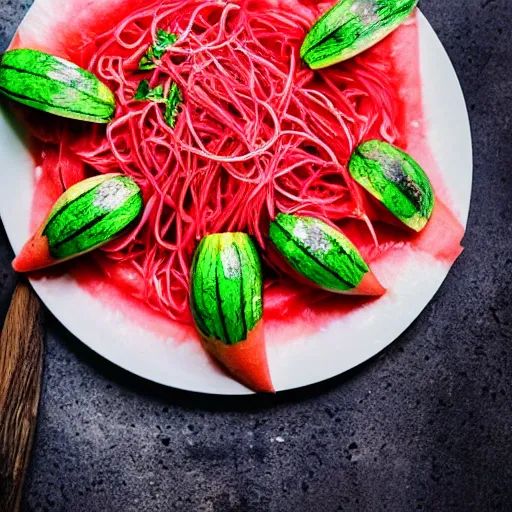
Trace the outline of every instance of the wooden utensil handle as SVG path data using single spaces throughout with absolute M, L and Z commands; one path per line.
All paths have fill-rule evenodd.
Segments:
M 0 340 L 0 512 L 17 512 L 20 507 L 23 485 L 27 471 L 35 426 L 40 393 L 43 356 L 43 334 L 40 302 L 24 279 L 16 287 L 4 325 Z

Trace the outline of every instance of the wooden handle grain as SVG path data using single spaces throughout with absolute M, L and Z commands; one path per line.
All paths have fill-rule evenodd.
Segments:
M 43 354 L 43 331 L 41 317 L 41 307 L 38 299 L 25 281 L 21 281 L 15 290 L 0 338 L 0 512 L 19 512 L 23 486 L 28 466 L 40 394 Z

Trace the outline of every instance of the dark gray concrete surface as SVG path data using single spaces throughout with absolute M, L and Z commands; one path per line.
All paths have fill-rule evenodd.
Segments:
M 508 35 L 512 19 L 508 0 L 424 0 L 422 9 L 438 33 L 453 60 L 467 98 L 474 135 L 475 172 L 473 201 L 464 252 L 433 302 L 407 332 L 379 356 L 348 374 L 309 388 L 272 397 L 222 398 L 196 395 L 162 388 L 135 378 L 98 357 L 69 334 L 48 314 L 44 386 L 32 464 L 23 506 L 24 511 L 130 512 L 135 511 L 223 512 L 448 511 L 512 511 L 512 337 L 511 275 L 512 267 L 512 44 Z M 18 0 L 0 1 L 0 49 L 4 48 L 31 2 Z M 0 234 L 0 320 L 4 317 L 15 279 L 8 263 L 12 255 L 3 230 Z

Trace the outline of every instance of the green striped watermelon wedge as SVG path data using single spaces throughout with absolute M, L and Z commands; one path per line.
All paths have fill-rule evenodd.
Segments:
M 143 204 L 141 191 L 134 181 L 129 177 L 116 174 L 107 174 L 84 180 L 69 188 L 58 200 L 45 220 L 37 231 L 24 246 L 13 262 L 13 268 L 19 272 L 29 272 L 57 264 L 91 251 L 111 241 L 136 221 L 142 212 Z
M 279 213 L 270 225 L 269 234 L 270 239 L 281 255 L 295 272 L 312 285 L 334 293 L 355 295 L 380 296 L 384 294 L 385 290 L 379 282 L 357 249 L 342 232 L 313 217 L 299 216 Z
M 71 62 L 37 50 L 24 48 L 7 51 L 0 60 L 0 94 L 18 102 L 39 110 L 63 117 L 84 121 L 98 123 L 107 123 L 112 120 L 115 112 L 115 99 L 112 91 L 94 75 Z
M 195 323 L 205 348 L 227 371 L 241 382 L 255 391 L 274 392 L 268 365 L 264 337 L 262 299 L 262 271 L 257 251 L 250 237 L 244 233 L 223 233 L 206 236 L 200 243 L 196 251 L 191 271 L 191 305 Z
M 433 213 L 435 202 L 435 194 L 428 177 L 421 167 L 410 155 L 386 142 L 377 140 L 370 140 L 359 145 L 355 150 L 349 162 L 349 171 L 354 179 L 389 210 L 394 216 L 411 229 L 418 232 L 424 229 Z
M 409 16 L 417 4 L 419 0 L 340 0 L 337 4 L 327 11 L 313 26 L 307 35 L 302 45 L 300 52 L 302 59 L 313 69 L 317 69 L 327 67 L 351 58 L 368 49 L 396 30 Z

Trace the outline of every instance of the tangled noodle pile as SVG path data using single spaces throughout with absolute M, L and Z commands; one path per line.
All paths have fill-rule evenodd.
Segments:
M 346 163 L 357 143 L 372 137 L 394 142 L 400 137 L 396 124 L 395 99 L 386 56 L 372 50 L 344 64 L 314 72 L 300 63 L 299 48 L 308 30 L 321 11 L 319 5 L 293 3 L 294 7 L 251 1 L 166 0 L 155 6 L 139 9 L 98 40 L 88 67 L 114 90 L 118 106 L 115 119 L 106 130 L 98 126 L 70 146 L 79 161 L 99 173 L 122 172 L 133 177 L 142 189 L 146 206 L 140 223 L 131 233 L 108 247 L 103 256 L 139 274 L 145 284 L 137 295 L 155 309 L 185 324 L 191 321 L 188 304 L 190 263 L 198 240 L 210 232 L 243 231 L 256 237 L 268 265 L 276 267 L 266 252 L 268 223 L 279 212 L 314 215 L 333 224 L 349 217 L 360 219 L 373 229 L 357 190 L 347 176 Z M 139 85 L 146 78 L 151 88 L 162 85 L 166 93 L 175 82 L 183 98 L 174 129 L 167 124 L 161 103 L 133 99 Z M 137 66 L 160 28 L 179 36 L 153 70 L 141 72 Z

